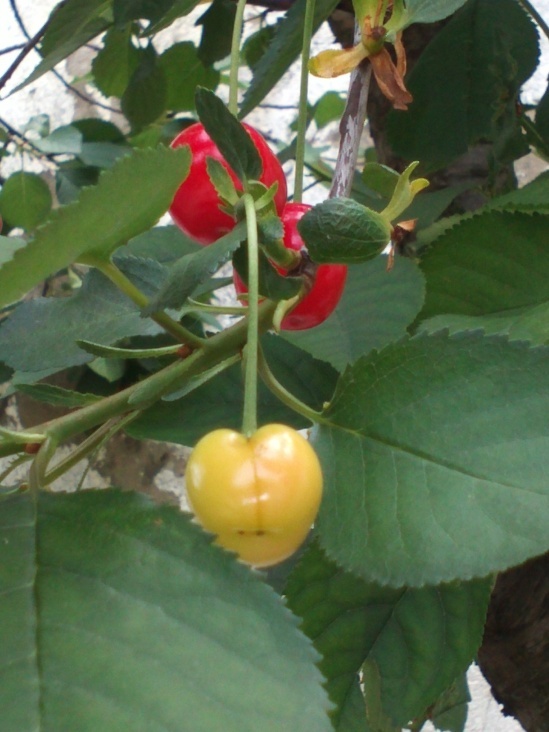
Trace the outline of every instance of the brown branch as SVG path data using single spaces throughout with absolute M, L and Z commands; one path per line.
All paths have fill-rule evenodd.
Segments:
M 25 58 L 35 47 L 43 37 L 49 21 L 47 21 L 37 33 L 31 38 L 29 40 L 4 74 L 0 79 L 0 90 L 3 88 L 20 65 Z

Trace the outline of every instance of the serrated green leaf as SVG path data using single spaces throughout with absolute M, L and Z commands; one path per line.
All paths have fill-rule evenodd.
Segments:
M 277 26 L 275 37 L 257 65 L 255 69 L 252 81 L 244 96 L 240 110 L 240 117 L 244 117 L 261 102 L 300 54 L 302 45 L 306 0 L 296 0 L 291 6 L 284 18 Z M 338 0 L 317 0 L 314 10 L 313 27 L 314 34 L 336 7 Z
M 128 434 L 139 439 L 165 440 L 185 445 L 193 445 L 206 433 L 221 426 L 240 430 L 243 404 L 243 379 L 241 365 L 228 368 L 221 374 L 177 401 L 163 401 L 148 409 L 127 427 Z M 323 402 L 332 395 L 337 376 L 335 371 L 326 364 L 314 360 L 299 349 L 292 346 L 277 336 L 266 336 L 262 342 L 271 369 L 286 388 L 314 409 L 320 409 Z M 265 386 L 259 384 L 258 423 L 281 422 L 297 428 L 304 428 L 309 425 L 308 421 L 282 404 Z
M 28 231 L 32 231 L 47 218 L 52 206 L 52 197 L 47 183 L 37 174 L 21 171 L 12 174 L 4 183 L 0 192 L 0 214 L 11 227 L 20 227 Z
M 408 160 L 421 160 L 423 170 L 436 170 L 467 151 L 469 145 L 482 140 L 497 140 L 503 129 L 506 140 L 520 134 L 515 104 L 520 87 L 536 68 L 538 56 L 538 40 L 535 28 L 530 18 L 515 0 L 502 0 L 495 4 L 490 0 L 470 0 L 433 39 L 405 82 L 414 99 L 407 112 L 391 111 L 386 122 L 390 145 L 396 154 Z M 423 0 L 424 10 L 430 12 Z
M 243 44 L 241 49 L 241 53 L 247 64 L 253 72 L 262 57 L 267 50 L 276 32 L 276 25 L 271 25 L 265 25 L 247 38 Z
M 462 222 L 442 235 L 425 254 L 421 262 L 421 268 L 426 278 L 426 295 L 424 307 L 419 317 L 423 322 L 420 327 L 431 332 L 447 327 L 454 332 L 461 330 L 484 329 L 487 333 L 507 334 L 512 340 L 528 340 L 538 345 L 549 341 L 549 263 L 546 234 L 549 227 L 549 216 L 505 211 L 487 211 Z M 512 198 L 505 204 L 518 209 L 521 199 L 526 207 L 531 196 Z
M 282 332 L 283 337 L 319 359 L 329 362 L 340 371 L 375 348 L 379 349 L 403 336 L 407 327 L 415 318 L 423 303 L 424 289 L 423 277 L 417 266 L 409 259 L 397 257 L 392 271 L 387 272 L 387 258 L 383 256 L 363 264 L 350 266 L 343 296 L 333 314 L 322 324 L 308 331 Z
M 132 43 L 131 26 L 122 29 L 112 28 L 104 35 L 103 46 L 95 56 L 92 62 L 92 70 L 94 82 L 98 89 L 107 97 L 114 96 L 121 98 L 138 65 L 140 56 L 139 51 Z
M 82 407 L 96 402 L 102 398 L 94 394 L 89 394 L 77 392 L 49 384 L 19 384 L 17 390 L 25 394 L 35 400 L 55 406 L 70 408 Z
M 27 729 L 60 730 L 78 729 L 140 732 L 156 730 L 198 731 L 257 729 L 273 732 L 284 729 L 308 732 L 329 732 L 328 702 L 315 661 L 318 656 L 279 597 L 257 575 L 211 542 L 210 538 L 176 508 L 156 506 L 138 494 L 103 490 L 61 494 L 42 494 L 35 505 L 30 494 L 4 498 L 0 521 L 0 591 L 2 595 L 0 634 L 0 702 L 4 732 L 20 732 Z
M 58 4 L 51 13 L 40 49 L 43 59 L 29 76 L 12 93 L 20 90 L 46 73 L 71 54 L 107 29 L 112 23 L 110 12 L 110 0 L 67 0 Z
M 381 253 L 390 241 L 391 235 L 391 228 L 388 222 L 376 212 L 363 206 L 351 199 L 341 198 L 331 198 L 317 205 L 303 216 L 298 223 L 298 229 L 313 260 L 319 263 L 359 263 L 372 259 Z
M 210 89 L 215 89 L 219 81 L 220 75 L 214 68 L 205 66 L 198 56 L 197 50 L 192 42 L 181 42 L 173 45 L 159 57 L 158 64 L 164 73 L 167 85 L 167 108 L 176 111 L 194 110 L 195 104 L 195 92 L 197 85 Z
M 206 157 L 206 167 L 208 176 L 218 194 L 221 199 L 234 206 L 238 201 L 240 197 L 236 190 L 233 180 L 226 167 L 218 160 L 212 157 Z
M 548 550 L 547 515 L 549 508 L 549 487 L 546 479 L 549 463 L 546 418 L 549 407 L 548 350 L 469 332 L 450 338 L 445 333 L 405 340 L 362 359 L 345 371 L 314 441 L 323 467 L 326 489 L 318 521 L 321 543 L 330 556 L 352 572 L 384 584 L 412 586 L 482 576 L 511 567 Z
M 167 97 L 168 89 L 167 82 L 163 68 L 159 65 L 154 47 L 150 45 L 149 47 L 140 51 L 139 62 L 121 98 L 121 107 L 122 111 L 129 121 L 134 132 L 157 120 L 167 110 Z
M 303 283 L 301 277 L 284 276 L 278 273 L 261 249 L 258 254 L 259 288 L 260 295 L 272 300 L 286 300 L 296 296 L 299 292 Z M 233 265 L 243 283 L 247 286 L 248 280 L 248 264 L 247 247 L 243 246 L 235 252 L 233 259 Z
M 136 151 L 130 156 L 122 158 L 111 170 L 103 173 L 97 186 L 83 190 L 78 201 L 54 211 L 48 224 L 39 229 L 33 241 L 15 253 L 14 258 L 0 268 L 0 306 L 14 302 L 43 279 L 74 262 L 92 263 L 98 259 L 105 259 L 119 246 L 153 225 L 169 206 L 175 191 L 188 173 L 190 156 L 187 149 L 160 148 L 155 150 Z
M 432 23 L 444 19 L 453 13 L 465 4 L 467 0 L 406 0 L 406 26 L 415 23 Z
M 327 557 L 317 544 L 313 542 L 289 578 L 285 592 L 290 609 L 302 619 L 302 630 L 311 637 L 322 658 L 319 667 L 327 681 L 326 688 L 336 707 L 330 715 L 337 730 L 348 696 L 355 686 L 357 674 L 365 662 L 374 665 L 379 675 L 379 702 L 381 714 L 400 727 L 423 713 L 452 682 L 457 676 L 468 668 L 481 642 L 487 608 L 493 581 L 484 579 L 463 583 L 444 584 L 432 587 L 394 589 L 367 582 L 343 570 Z
M 207 279 L 219 269 L 230 257 L 232 253 L 246 237 L 246 224 L 242 221 L 230 232 L 214 243 L 194 253 L 186 255 L 174 263 L 163 286 L 151 300 L 148 306 L 143 309 L 143 315 L 149 315 L 159 310 L 170 308 L 176 309 L 184 305 L 186 301 L 200 283 Z
M 203 88 L 197 88 L 195 100 L 197 112 L 201 121 L 209 136 L 216 144 L 221 153 L 240 181 L 248 179 L 258 180 L 262 171 L 262 164 L 260 156 L 250 136 L 237 119 L 229 111 L 223 102 L 212 92 Z
M 0 327 L 0 359 L 22 372 L 36 372 L 36 378 L 41 378 L 41 373 L 45 370 L 51 373 L 67 367 L 89 362 L 94 357 L 78 347 L 77 340 L 82 339 L 110 344 L 133 335 L 146 335 L 158 332 L 156 324 L 142 318 L 136 305 L 99 272 L 91 271 L 86 277 L 81 288 L 70 298 L 37 298 L 20 305 Z M 151 261 L 146 262 L 129 259 L 123 261 L 117 260 L 121 270 L 146 294 L 153 294 L 167 275 L 165 268 Z
M 164 14 L 164 16 L 154 23 L 152 23 L 146 30 L 147 35 L 153 35 L 172 24 L 177 19 L 188 14 L 199 4 L 200 0 L 176 0 L 172 4 L 171 8 Z
M 486 208 L 525 212 L 540 213 L 549 213 L 549 171 L 545 171 L 532 181 L 523 187 L 512 191 L 506 194 L 493 199 L 488 203 Z

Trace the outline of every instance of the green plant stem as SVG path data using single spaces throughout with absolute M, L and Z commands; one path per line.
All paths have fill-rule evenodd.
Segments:
M 172 392 L 195 375 L 200 374 L 231 355 L 240 353 L 246 342 L 248 323 L 244 317 L 234 325 L 209 339 L 202 348 L 197 350 L 185 359 L 169 365 L 163 369 L 121 391 L 76 411 L 34 427 L 35 432 L 53 437 L 60 443 L 68 440 L 113 418 L 138 408 L 142 410 L 150 406 L 167 393 Z M 259 306 L 259 330 L 264 331 L 271 327 L 276 303 L 266 300 Z M 11 451 L 6 453 L 0 450 L 0 456 L 20 451 L 11 447 Z M 138 404 L 131 403 L 140 394 L 144 394 Z
M 29 487 L 32 495 L 36 499 L 39 491 L 43 484 L 48 465 L 54 454 L 58 445 L 58 441 L 53 436 L 48 436 L 42 445 L 31 465 L 29 472 Z
M 244 194 L 243 199 L 246 213 L 248 258 L 248 306 L 245 384 L 242 431 L 244 435 L 249 436 L 257 430 L 257 380 L 259 324 L 259 278 L 257 221 L 253 198 L 248 194 Z
M 123 292 L 140 308 L 144 308 L 149 304 L 149 300 L 120 270 L 113 262 L 97 262 L 96 266 L 115 286 Z M 167 332 L 180 342 L 196 348 L 202 347 L 206 339 L 201 338 L 182 326 L 167 314 L 161 311 L 152 314 L 151 318 Z
M 237 116 L 238 112 L 238 75 L 240 59 L 240 42 L 243 25 L 243 20 L 246 4 L 246 0 L 238 0 L 233 29 L 231 49 L 231 58 L 229 80 L 229 93 L 228 108 L 231 113 Z
M 548 39 L 549 37 L 549 25 L 544 19 L 533 5 L 527 0 L 518 0 L 519 3 L 523 8 L 535 21 L 543 32 Z
M 309 76 L 308 65 L 314 20 L 315 0 L 307 0 L 305 9 L 304 26 L 301 59 L 300 97 L 299 102 L 298 125 L 296 143 L 295 176 L 293 202 L 302 202 L 305 149 L 305 141 L 307 126 L 308 104 L 308 78 Z
M 258 370 L 262 380 L 270 391 L 284 404 L 294 411 L 300 414 L 313 423 L 319 423 L 326 422 L 321 413 L 314 410 L 291 394 L 276 378 L 270 369 L 262 349 L 259 347 L 258 362 Z
M 247 314 L 247 308 L 243 306 L 220 306 L 197 302 L 190 297 L 188 300 L 188 306 L 184 307 L 186 312 L 205 312 L 213 314 L 232 315 L 238 315 L 242 316 Z

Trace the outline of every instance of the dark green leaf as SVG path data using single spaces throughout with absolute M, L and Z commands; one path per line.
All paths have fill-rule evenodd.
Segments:
M 213 0 L 206 11 L 198 20 L 195 25 L 202 25 L 202 34 L 198 54 L 202 62 L 208 66 L 229 56 L 231 49 L 231 34 L 228 30 L 233 28 L 236 11 L 236 5 L 230 0 Z
M 241 222 L 230 232 L 214 243 L 206 247 L 201 247 L 199 251 L 184 256 L 173 264 L 166 280 L 159 292 L 152 298 L 148 306 L 143 309 L 143 315 L 149 315 L 159 310 L 170 308 L 176 309 L 182 306 L 200 283 L 206 280 L 218 270 L 230 257 L 232 253 L 246 236 L 246 228 L 245 223 Z
M 128 146 L 107 142 L 91 142 L 87 143 L 83 143 L 79 158 L 86 166 L 90 166 L 104 168 L 111 168 L 119 159 L 132 153 L 132 149 Z
M 52 197 L 47 183 L 37 174 L 22 171 L 14 173 L 5 181 L 0 193 L 0 215 L 11 227 L 20 227 L 30 232 L 46 219 L 51 209 Z
M 127 427 L 126 431 L 132 436 L 141 439 L 152 439 L 173 442 L 186 445 L 193 445 L 206 433 L 221 426 L 240 430 L 243 405 L 243 374 L 240 366 L 233 366 L 178 401 L 163 401 L 148 409 Z M 287 343 L 277 336 L 268 336 L 262 340 L 270 368 L 287 389 L 315 409 L 321 409 L 323 401 L 331 397 L 337 376 L 336 372 L 326 364 L 316 361 L 300 350 Z M 288 409 L 260 383 L 259 390 L 259 424 L 281 422 L 297 428 L 305 428 L 309 424 L 306 419 Z
M 0 359 L 24 372 L 54 371 L 91 361 L 93 357 L 80 349 L 76 340 L 83 339 L 110 344 L 128 336 L 158 333 L 158 326 L 142 318 L 136 305 L 97 271 L 91 271 L 85 278 L 81 289 L 72 297 L 62 298 L 37 298 L 21 304 L 0 328 Z M 153 293 L 166 276 L 166 269 L 152 261 L 129 260 L 119 261 L 119 266 L 132 281 L 146 294 Z
M 58 166 L 56 177 L 56 193 L 60 204 L 64 205 L 75 202 L 80 195 L 81 189 L 97 184 L 100 172 L 98 168 L 84 165 L 81 161 L 75 159 L 65 162 L 61 162 Z
M 144 19 L 156 22 L 160 20 L 171 8 L 175 0 L 112 0 L 114 20 L 118 26 L 122 26 L 133 20 Z
M 151 24 L 147 29 L 147 34 L 152 35 L 167 27 L 179 18 L 188 14 L 199 4 L 200 0 L 175 0 L 172 4 L 171 8 L 165 13 L 165 15 L 156 22 Z
M 122 131 L 116 125 L 111 122 L 96 118 L 83 118 L 72 122 L 71 125 L 81 132 L 84 143 L 97 142 L 105 142 L 123 144 L 127 141 Z
M 318 204 L 299 221 L 298 229 L 313 260 L 319 263 L 353 263 L 364 262 L 378 256 L 391 239 L 391 227 L 379 214 L 350 199 L 342 198 L 333 198 Z
M 132 40 L 131 28 L 129 26 L 121 30 L 112 27 L 105 35 L 103 41 L 103 48 L 97 53 L 92 62 L 92 69 L 95 86 L 107 97 L 114 96 L 118 97 L 122 96 L 139 64 L 140 56 L 139 50 L 133 45 Z
M 483 139 L 496 140 L 503 131 L 508 138 L 519 133 L 519 122 L 516 116 L 515 103 L 520 87 L 536 68 L 538 54 L 538 42 L 536 30 L 530 18 L 515 0 L 501 0 L 495 4 L 490 0 L 472 0 L 434 37 L 405 82 L 415 99 L 407 112 L 391 111 L 387 124 L 390 143 L 396 154 L 408 160 L 421 160 L 424 169 L 438 169 L 467 151 L 469 145 Z
M 412 589 L 406 587 L 394 589 L 367 582 L 343 570 L 327 558 L 323 551 L 314 542 L 291 575 L 285 593 L 291 610 L 302 619 L 302 629 L 313 641 L 322 658 L 319 667 L 327 681 L 326 689 L 336 706 L 332 714 L 334 725 L 337 729 L 349 695 L 355 686 L 357 674 L 365 662 L 375 668 L 379 677 L 381 712 L 400 727 L 423 713 L 452 682 L 457 676 L 468 668 L 481 642 L 488 603 L 493 582 L 485 579 Z
M 136 151 L 130 156 L 122 158 L 111 170 L 103 173 L 97 186 L 83 190 L 79 200 L 54 211 L 47 225 L 39 229 L 34 240 L 15 254 L 13 259 L 5 263 L 0 270 L 0 306 L 14 302 L 32 287 L 50 275 L 76 261 L 87 263 L 108 257 L 116 248 L 143 231 L 151 227 L 167 209 L 177 188 L 185 178 L 189 167 L 189 152 L 183 148 L 176 150 L 162 148 L 154 150 Z
M 321 542 L 330 556 L 348 569 L 368 579 L 395 586 L 416 586 L 481 576 L 518 564 L 548 550 L 547 515 L 549 508 L 549 445 L 546 426 L 549 406 L 548 349 L 467 333 L 449 338 L 446 334 L 405 340 L 361 359 L 346 370 L 314 440 L 323 467 L 326 489 L 318 521 Z
M 174 111 L 193 110 L 195 105 L 195 92 L 197 85 L 210 89 L 215 89 L 219 81 L 220 75 L 214 68 L 205 66 L 198 57 L 196 48 L 192 42 L 181 42 L 173 45 L 159 57 L 158 64 L 164 73 L 167 84 L 167 108 Z
M 381 256 L 367 263 L 350 266 L 344 293 L 335 311 L 325 322 L 311 330 L 295 332 L 284 331 L 282 336 L 291 342 L 309 352 L 315 357 L 330 363 L 339 370 L 343 370 L 347 364 L 352 363 L 375 348 L 379 349 L 400 338 L 406 333 L 406 328 L 415 318 L 423 303 L 424 287 L 423 277 L 417 266 L 409 259 L 397 257 L 392 271 L 387 273 L 387 257 Z
M 81 393 L 56 386 L 48 384 L 19 384 L 17 390 L 25 394 L 35 400 L 55 406 L 64 407 L 69 409 L 88 405 L 96 402 L 101 398 L 96 395 Z
M 53 10 L 48 21 L 48 25 L 40 49 L 43 59 L 34 70 L 15 91 L 19 90 L 39 78 L 54 67 L 72 53 L 108 28 L 113 23 L 109 13 L 111 4 L 109 0 L 67 0 L 58 4 Z
M 262 170 L 262 163 L 258 152 L 250 136 L 237 119 L 228 110 L 224 103 L 212 92 L 202 88 L 196 90 L 196 107 L 200 120 L 209 135 L 216 144 L 224 158 L 237 176 L 243 183 L 245 179 L 259 180 Z
M 549 148 L 549 86 L 548 86 L 536 109 L 535 120 L 535 126 L 538 134 L 542 139 L 544 144 L 543 146 L 546 153 Z
M 389 167 L 373 162 L 369 163 L 367 162 L 364 166 L 362 173 L 362 179 L 367 187 L 374 191 L 384 198 L 388 202 L 393 194 L 396 185 L 399 179 L 398 173 Z
M 546 233 L 549 228 L 549 216 L 501 211 L 489 211 L 464 221 L 441 236 L 426 253 L 420 265 L 426 277 L 426 299 L 420 318 L 429 320 L 420 327 L 433 331 L 448 327 L 454 332 L 460 330 L 484 329 L 486 333 L 507 334 L 512 340 L 528 340 L 536 344 L 549 342 L 549 262 Z M 517 198 L 507 199 L 511 208 L 520 206 L 521 199 L 527 207 L 530 198 L 517 193 Z
M 253 71 L 268 48 L 275 35 L 276 25 L 265 25 L 246 39 L 242 47 L 241 52 L 249 68 Z
M 134 131 L 142 128 L 158 119 L 167 108 L 167 83 L 164 71 L 159 64 L 154 49 L 151 44 L 147 49 L 140 51 L 139 64 L 133 73 L 121 99 L 121 107 L 124 114 L 128 119 Z
M 35 505 L 30 494 L 4 498 L 0 520 L 0 592 L 2 596 L 0 632 L 0 664 L 3 670 L 0 697 L 3 729 L 7 732 L 34 729 L 108 731 L 236 732 L 245 729 L 279 732 L 280 728 L 308 732 L 330 732 L 327 697 L 315 662 L 318 656 L 279 597 L 253 572 L 211 542 L 211 538 L 176 508 L 156 506 L 137 494 L 103 490 L 54 495 L 43 493 Z
M 468 704 L 471 700 L 469 693 L 466 674 L 462 674 L 438 699 L 433 708 L 431 714 L 431 718 L 436 729 L 445 732 L 464 732 L 467 719 L 468 709 Z
M 545 171 L 532 181 L 523 187 L 512 191 L 506 194 L 493 199 L 487 206 L 489 208 L 510 210 L 515 211 L 537 213 L 549 213 L 549 171 Z
M 302 45 L 306 0 L 296 0 L 291 6 L 283 20 L 277 25 L 275 37 L 267 50 L 262 57 L 255 69 L 252 81 L 244 96 L 240 111 L 240 116 L 244 117 L 261 102 L 300 54 Z M 316 0 L 313 23 L 313 32 L 316 32 L 336 7 L 338 0 Z

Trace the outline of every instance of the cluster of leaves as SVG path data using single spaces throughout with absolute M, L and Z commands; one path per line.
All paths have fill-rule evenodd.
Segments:
M 373 161 L 356 180 L 351 199 L 325 202 L 303 220 L 302 234 L 317 262 L 343 261 L 351 265 L 345 294 L 332 317 L 312 331 L 264 335 L 262 345 L 271 370 L 286 389 L 319 414 L 311 437 L 324 467 L 325 495 L 314 537 L 299 558 L 265 574 L 249 570 L 218 547 L 182 513 L 115 490 L 31 495 L 6 491 L 0 498 L 0 699 L 6 730 L 73 728 L 75 719 L 88 729 L 220 729 L 391 732 L 431 719 L 440 730 L 463 731 L 467 701 L 465 673 L 479 646 L 494 574 L 547 550 L 549 385 L 547 381 L 549 176 L 543 175 L 520 191 L 492 197 L 474 214 L 439 218 L 462 188 L 421 194 L 403 214 L 419 220 L 415 258 L 397 257 L 391 272 L 380 253 L 385 235 L 377 213 L 386 209 L 400 178 Z M 173 339 L 96 268 L 84 274 L 74 263 L 103 266 L 113 256 L 118 269 L 159 311 L 165 308 L 199 338 L 222 327 L 195 309 L 227 281 L 212 275 L 233 253 L 245 236 L 241 226 L 208 249 L 198 247 L 172 226 L 155 226 L 188 168 L 186 150 L 148 149 L 179 127 L 170 114 L 193 112 L 195 79 L 215 88 L 220 72 L 211 65 L 225 56 L 230 4 L 216 0 L 203 15 L 200 47 L 183 42 L 158 55 L 150 39 L 196 5 L 188 0 L 149 2 L 71 0 L 54 10 L 41 42 L 42 62 L 28 80 L 36 79 L 77 48 L 100 34 L 104 43 L 91 68 L 95 85 L 106 95 L 119 97 L 131 131 L 127 134 L 108 122 L 85 120 L 51 132 L 44 126 L 33 144 L 57 164 L 57 196 L 63 205 L 51 214 L 41 179 L 26 173 L 12 175 L 2 188 L 0 210 L 8 225 L 23 227 L 32 239 L 0 236 L 0 374 L 10 395 L 18 391 L 65 407 L 92 407 L 101 401 L 84 363 L 112 380 L 111 390 L 132 382 L 130 435 L 190 445 L 215 427 L 238 427 L 242 404 L 241 374 L 228 352 L 178 379 L 186 365 L 173 354 Z M 393 113 L 387 127 L 395 148 L 405 159 L 421 158 L 424 170 L 437 170 L 480 140 L 492 142 L 494 173 L 533 145 L 542 153 L 549 148 L 547 93 L 532 120 L 514 113 L 518 89 L 537 64 L 537 39 L 532 22 L 513 0 L 469 0 L 428 48 L 409 80 L 416 101 L 407 113 Z M 254 77 L 243 102 L 243 114 L 260 101 L 300 50 L 304 2 L 297 0 L 260 50 L 251 43 Z M 83 280 L 70 297 L 21 300 L 29 289 L 60 270 Z M 262 387 L 258 420 L 308 427 L 309 422 Z M 463 3 L 408 1 L 420 19 L 437 21 Z M 76 385 L 72 391 L 37 382 L 68 368 Z M 315 9 L 317 26 L 336 5 L 322 0 Z

